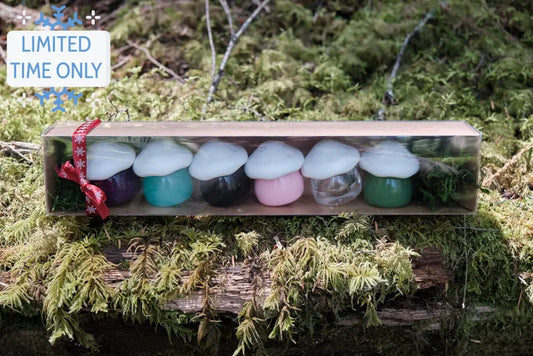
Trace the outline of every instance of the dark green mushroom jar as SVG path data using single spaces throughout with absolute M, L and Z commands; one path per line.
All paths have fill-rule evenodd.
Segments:
M 417 157 L 410 152 L 401 144 L 395 141 L 384 141 L 370 148 L 362 154 L 359 166 L 366 171 L 363 186 L 363 196 L 366 202 L 374 206 L 385 208 L 397 208 L 407 205 L 411 200 L 413 192 L 413 188 L 411 177 L 418 172 L 420 167 Z

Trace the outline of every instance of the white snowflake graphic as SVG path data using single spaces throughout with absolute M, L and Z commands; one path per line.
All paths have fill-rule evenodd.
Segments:
M 94 194 L 95 195 L 96 199 L 100 200 L 103 196 L 102 192 L 98 191 L 95 191 Z
M 81 144 L 84 140 L 85 136 L 83 135 L 75 135 L 75 137 L 74 138 L 76 143 Z
M 66 172 L 65 171 L 61 171 L 63 172 L 60 172 L 60 176 L 64 178 L 68 177 L 67 176 Z
M 91 15 L 86 16 L 86 19 L 91 21 L 91 25 L 95 25 L 96 21 L 97 20 L 101 19 L 101 16 L 97 15 L 96 16 L 95 10 L 92 10 L 91 13 Z
M 90 198 L 86 196 L 85 199 L 87 203 L 90 203 L 92 201 L 89 199 Z
M 27 21 L 31 19 L 31 16 L 27 15 L 26 14 L 26 10 L 23 10 L 22 13 L 22 15 L 17 15 L 16 18 L 18 20 L 22 20 L 22 25 L 26 25 Z
M 79 156 L 83 156 L 85 152 L 85 150 L 81 147 L 77 147 L 75 151 L 75 154 Z
M 76 166 L 77 168 L 81 168 L 85 167 L 85 161 L 83 160 L 80 160 L 76 161 Z
M 92 214 L 96 213 L 97 209 L 93 206 L 87 206 L 87 211 L 91 214 Z

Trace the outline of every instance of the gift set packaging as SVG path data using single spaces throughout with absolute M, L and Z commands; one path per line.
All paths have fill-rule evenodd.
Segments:
M 446 121 L 282 122 L 203 122 L 100 122 L 95 123 L 59 122 L 46 130 L 43 135 L 45 181 L 48 213 L 52 215 L 79 215 L 98 212 L 103 217 L 110 215 L 334 215 L 346 212 L 377 215 L 448 215 L 473 214 L 476 210 L 480 156 L 481 134 L 463 121 Z

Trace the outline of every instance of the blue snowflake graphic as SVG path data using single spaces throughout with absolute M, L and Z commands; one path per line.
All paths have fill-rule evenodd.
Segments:
M 53 95 L 57 98 L 54 101 L 55 106 L 53 107 L 52 112 L 60 111 L 65 112 L 65 109 L 61 106 L 65 101 L 61 97 L 66 94 L 68 98 L 67 100 L 72 100 L 74 105 L 77 105 L 77 101 L 82 95 L 82 93 L 78 93 L 78 94 L 73 91 L 68 90 L 68 88 L 64 88 L 59 92 L 52 88 L 49 90 L 44 90 L 42 94 L 37 93 L 34 95 L 39 98 L 41 107 L 43 106 L 45 100 L 50 100 L 50 96 Z
M 67 21 L 63 22 L 62 20 L 65 15 L 63 12 L 66 6 L 59 7 L 52 5 L 52 9 L 56 11 L 53 15 L 56 21 L 52 21 L 50 17 L 46 16 L 41 12 L 39 19 L 34 23 L 37 25 L 41 25 L 44 27 L 48 27 L 52 30 L 54 30 L 58 27 L 63 30 L 69 30 L 70 27 L 74 27 L 77 25 L 83 25 L 82 21 L 78 19 L 77 12 L 74 12 L 72 17 L 69 17 Z M 54 105 L 52 112 L 60 111 L 65 112 L 65 110 L 62 106 L 65 101 L 61 98 L 63 95 L 67 95 L 67 100 L 71 100 L 75 106 L 78 100 L 82 95 L 81 93 L 78 94 L 66 88 L 64 88 L 59 92 L 52 88 L 49 90 L 44 90 L 42 94 L 36 93 L 35 95 L 40 101 L 40 105 L 43 106 L 45 100 L 51 100 L 52 95 L 57 98 L 53 101 Z
M 63 11 L 66 7 L 66 6 L 57 7 L 53 5 L 51 7 L 56 11 L 53 15 L 56 20 L 55 22 L 52 22 L 48 16 L 45 16 L 41 11 L 39 19 L 34 23 L 37 25 L 42 25 L 45 27 L 49 27 L 52 31 L 58 26 L 67 31 L 69 27 L 73 27 L 77 24 L 80 25 L 84 24 L 78 18 L 77 12 L 74 12 L 73 16 L 68 18 L 68 21 L 66 22 L 61 21 L 64 16 Z

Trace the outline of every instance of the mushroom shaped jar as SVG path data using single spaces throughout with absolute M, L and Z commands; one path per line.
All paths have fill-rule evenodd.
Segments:
M 102 189 L 106 196 L 106 206 L 116 206 L 131 200 L 141 188 L 141 182 L 139 177 L 135 175 L 131 167 L 135 160 L 136 155 L 133 148 L 125 144 L 103 141 L 94 143 L 87 148 L 87 180 Z
M 409 203 L 412 197 L 413 188 L 412 186 L 411 177 L 419 171 L 419 160 L 401 144 L 395 141 L 384 141 L 364 152 L 358 165 L 367 172 L 364 179 L 363 190 L 364 199 L 370 204 L 378 207 L 389 208 L 401 207 Z
M 271 206 L 282 206 L 294 202 L 303 194 L 304 188 L 303 178 L 299 170 L 303 166 L 304 156 L 299 150 L 280 141 L 266 141 L 259 146 L 252 154 L 245 165 L 245 172 L 248 177 L 255 179 L 254 184 L 254 188 L 257 199 L 264 205 Z
M 356 167 L 360 159 L 360 155 L 357 149 L 353 147 L 337 141 L 327 139 L 319 142 L 315 145 L 306 157 L 301 171 L 304 177 L 311 178 L 311 187 L 313 195 L 317 203 L 332 206 L 338 206 L 346 203 L 356 198 L 360 193 L 362 189 L 362 179 Z
M 246 175 L 244 171 L 244 165 L 248 159 L 248 155 L 245 149 L 238 145 L 221 141 L 209 141 L 201 146 L 199 150 L 195 155 L 189 169 L 191 176 L 199 180 L 202 196 L 207 203 L 214 206 L 218 206 L 222 207 L 229 206 L 246 195 L 250 189 L 251 185 L 251 180 Z
M 191 152 L 184 146 L 177 143 L 169 139 L 161 139 L 148 143 L 137 157 L 133 165 L 133 170 L 138 176 L 143 177 L 143 188 L 145 197 L 149 204 L 160 207 L 166 207 L 176 205 L 185 201 L 191 196 L 193 189 L 192 180 L 187 168 L 191 163 L 193 156 Z

